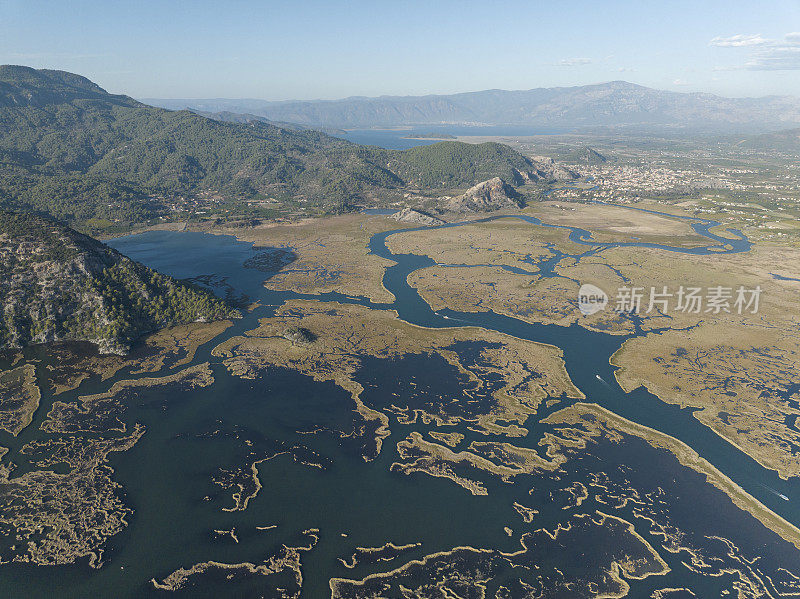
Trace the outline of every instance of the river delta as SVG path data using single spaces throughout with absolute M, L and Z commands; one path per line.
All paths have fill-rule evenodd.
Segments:
M 767 275 L 776 260 L 791 264 L 791 250 L 765 246 L 707 220 L 614 207 L 565 209 L 552 201 L 527 211 L 435 227 L 407 227 L 378 215 L 357 215 L 222 233 L 152 231 L 111 241 L 118 250 L 169 275 L 192 279 L 248 306 L 237 321 L 183 326 L 149 336 L 127 357 L 98 356 L 91 347 L 32 348 L 6 358 L 2 368 L 0 592 L 7 597 L 163 596 L 314 597 L 786 597 L 800 594 L 800 522 L 798 473 L 796 330 L 796 282 Z M 642 286 L 716 282 L 761 285 L 766 300 L 760 317 L 624 316 L 611 311 L 583 319 L 575 306 L 578 283 L 595 282 L 608 290 L 631 281 Z

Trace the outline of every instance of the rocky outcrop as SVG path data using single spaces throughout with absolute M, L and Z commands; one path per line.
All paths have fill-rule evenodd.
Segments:
M 60 341 L 88 341 L 96 344 L 102 353 L 125 353 L 135 339 L 144 333 L 168 326 L 198 321 L 208 321 L 232 316 L 237 312 L 210 292 L 160 274 L 130 259 L 102 243 L 48 219 L 33 215 L 0 211 L 0 350 Z
M 390 218 L 402 222 L 420 224 L 430 226 L 443 224 L 446 222 L 442 220 L 422 211 L 410 208 L 405 208 L 389 216 Z
M 580 175 L 558 163 L 551 158 L 542 156 L 534 156 L 531 159 L 535 166 L 533 173 L 528 173 L 528 179 L 524 182 L 553 181 L 568 181 L 578 179 Z
M 304 344 L 312 343 L 317 340 L 317 335 L 305 328 L 294 326 L 289 328 L 284 332 L 283 337 L 295 343 Z
M 505 209 L 521 209 L 525 204 L 523 196 L 499 177 L 496 177 L 480 183 L 467 190 L 463 195 L 453 198 L 446 203 L 446 210 L 454 212 L 490 212 Z

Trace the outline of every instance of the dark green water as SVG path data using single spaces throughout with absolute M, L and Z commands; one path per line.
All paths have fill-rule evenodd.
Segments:
M 690 586 L 699 597 L 717 597 L 738 579 L 732 572 L 758 555 L 757 571 L 781 585 L 781 568 L 800 574 L 800 554 L 670 455 L 633 438 L 618 444 L 600 442 L 568 462 L 561 473 L 537 476 L 519 475 L 509 485 L 479 472 L 467 473 L 487 487 L 488 496 L 474 496 L 447 479 L 393 472 L 390 465 L 398 459 L 395 444 L 413 431 L 426 432 L 434 426 L 391 424 L 392 433 L 377 459 L 365 463 L 360 440 L 341 436 L 358 424 L 350 396 L 333 384 L 317 383 L 295 372 L 272 369 L 251 381 L 231 377 L 209 353 L 218 338 L 199 351 L 195 363 L 211 360 L 216 381 L 213 386 L 179 394 L 156 389 L 142 390 L 122 417 L 126 423 L 143 423 L 148 431 L 130 451 L 110 455 L 115 477 L 124 489 L 124 499 L 135 511 L 127 529 L 109 540 L 103 569 L 93 570 L 85 564 L 47 568 L 8 564 L 0 567 L 0 595 L 10 597 L 137 597 L 157 594 L 148 580 L 161 579 L 178 568 L 209 560 L 231 563 L 262 561 L 286 545 L 303 545 L 302 530 L 319 528 L 319 543 L 303 556 L 303 597 L 327 597 L 330 577 L 358 578 L 395 568 L 411 559 L 462 545 L 516 551 L 522 533 L 564 522 L 571 513 L 565 485 L 599 476 L 621 495 L 658 498 L 650 514 L 685 531 L 688 543 L 704 553 L 714 567 L 693 573 L 681 564 L 689 555 L 660 552 L 673 571 L 666 575 L 632 582 L 631 597 L 647 597 L 657 588 Z M 403 320 L 430 327 L 454 327 L 467 323 L 562 347 L 571 379 L 592 400 L 629 419 L 682 439 L 753 495 L 792 522 L 800 523 L 795 501 L 800 495 L 797 481 L 785 482 L 699 424 L 689 411 L 670 406 L 642 390 L 627 395 L 616 385 L 608 359 L 625 339 L 570 327 L 534 325 L 491 313 L 433 312 L 407 283 L 408 273 L 433 263 L 426 257 L 390 254 L 384 242 L 391 233 L 375 235 L 370 250 L 397 263 L 386 271 L 385 285 L 398 298 L 391 306 L 336 294 L 309 296 L 265 291 L 260 283 L 270 275 L 241 266 L 256 250 L 232 238 L 199 234 L 158 232 L 115 240 L 112 245 L 130 256 L 175 277 L 217 275 L 218 291 L 228 287 L 264 305 L 238 322 L 224 336 L 240 335 L 290 297 L 311 297 L 398 311 Z M 363 402 L 379 410 L 410 394 L 430 411 L 449 397 L 462 397 L 469 381 L 436 356 L 417 355 L 395 360 L 365 359 L 357 378 L 364 387 Z M 233 504 L 230 493 L 212 482 L 222 472 L 278 452 L 286 452 L 258 465 L 262 489 L 245 511 L 225 512 Z M 588 536 L 581 541 L 590 551 L 574 554 L 575 547 L 546 547 L 533 556 L 545 571 L 559 570 L 577 575 L 592 568 L 609 539 Z M 204 576 L 184 592 L 191 597 L 272 596 L 258 578 L 231 582 L 222 577 Z M 389 541 L 396 544 L 423 543 L 390 562 L 344 568 L 337 558 L 348 558 L 357 546 L 378 547 Z M 577 511 L 584 514 L 600 510 L 636 523 L 638 533 L 648 536 L 647 522 L 636 518 L 637 503 L 609 507 L 590 496 Z M 533 448 L 551 427 L 530 420 L 528 437 L 508 442 Z M 1 436 L 0 444 L 13 450 L 4 459 L 20 460 L 18 449 L 35 435 L 30 429 L 17 439 Z M 89 381 L 66 399 L 106 389 L 114 382 Z M 540 511 L 529 525 L 513 509 L 514 501 Z M 479 344 L 463 344 L 456 348 L 463 362 L 476 359 Z M 454 429 L 467 435 L 459 449 L 476 440 L 493 440 L 461 426 Z M 462 416 L 481 412 L 480 397 L 460 407 Z M 34 424 L 41 423 L 53 400 L 45 395 Z M 750 244 L 744 238 L 727 246 L 723 251 L 746 251 Z M 212 532 L 235 527 L 239 542 Z M 576 229 L 571 233 L 591 247 L 590 233 Z M 734 551 L 714 537 L 728 538 L 738 550 Z M 500 578 L 488 584 L 490 594 L 500 585 Z

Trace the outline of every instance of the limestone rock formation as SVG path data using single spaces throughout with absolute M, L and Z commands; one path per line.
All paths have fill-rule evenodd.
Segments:
M 422 211 L 410 208 L 405 208 L 389 216 L 391 218 L 400 222 L 413 223 L 431 226 L 444 224 L 446 222 L 442 220 Z
M 467 190 L 463 195 L 454 198 L 447 202 L 446 209 L 453 212 L 490 212 L 505 209 L 518 209 L 525 206 L 524 197 L 499 177 L 496 177 L 480 183 Z

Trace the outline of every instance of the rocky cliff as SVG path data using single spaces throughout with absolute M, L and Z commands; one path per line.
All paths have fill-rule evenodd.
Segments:
M 97 344 L 102 353 L 125 353 L 136 338 L 145 333 L 162 327 L 197 321 L 206 321 L 233 316 L 237 311 L 209 292 L 163 275 L 129 259 L 106 245 L 46 218 L 29 214 L 0 211 L 0 301 L 2 305 L 0 324 L 0 349 L 17 348 L 32 344 L 71 340 L 88 341 Z
M 443 224 L 446 222 L 425 212 L 410 208 L 406 208 L 389 216 L 391 218 L 400 222 L 413 223 L 431 226 Z
M 499 177 L 496 177 L 480 183 L 467 190 L 464 194 L 448 201 L 445 209 L 454 212 L 489 212 L 504 209 L 519 209 L 525 205 L 523 196 Z

